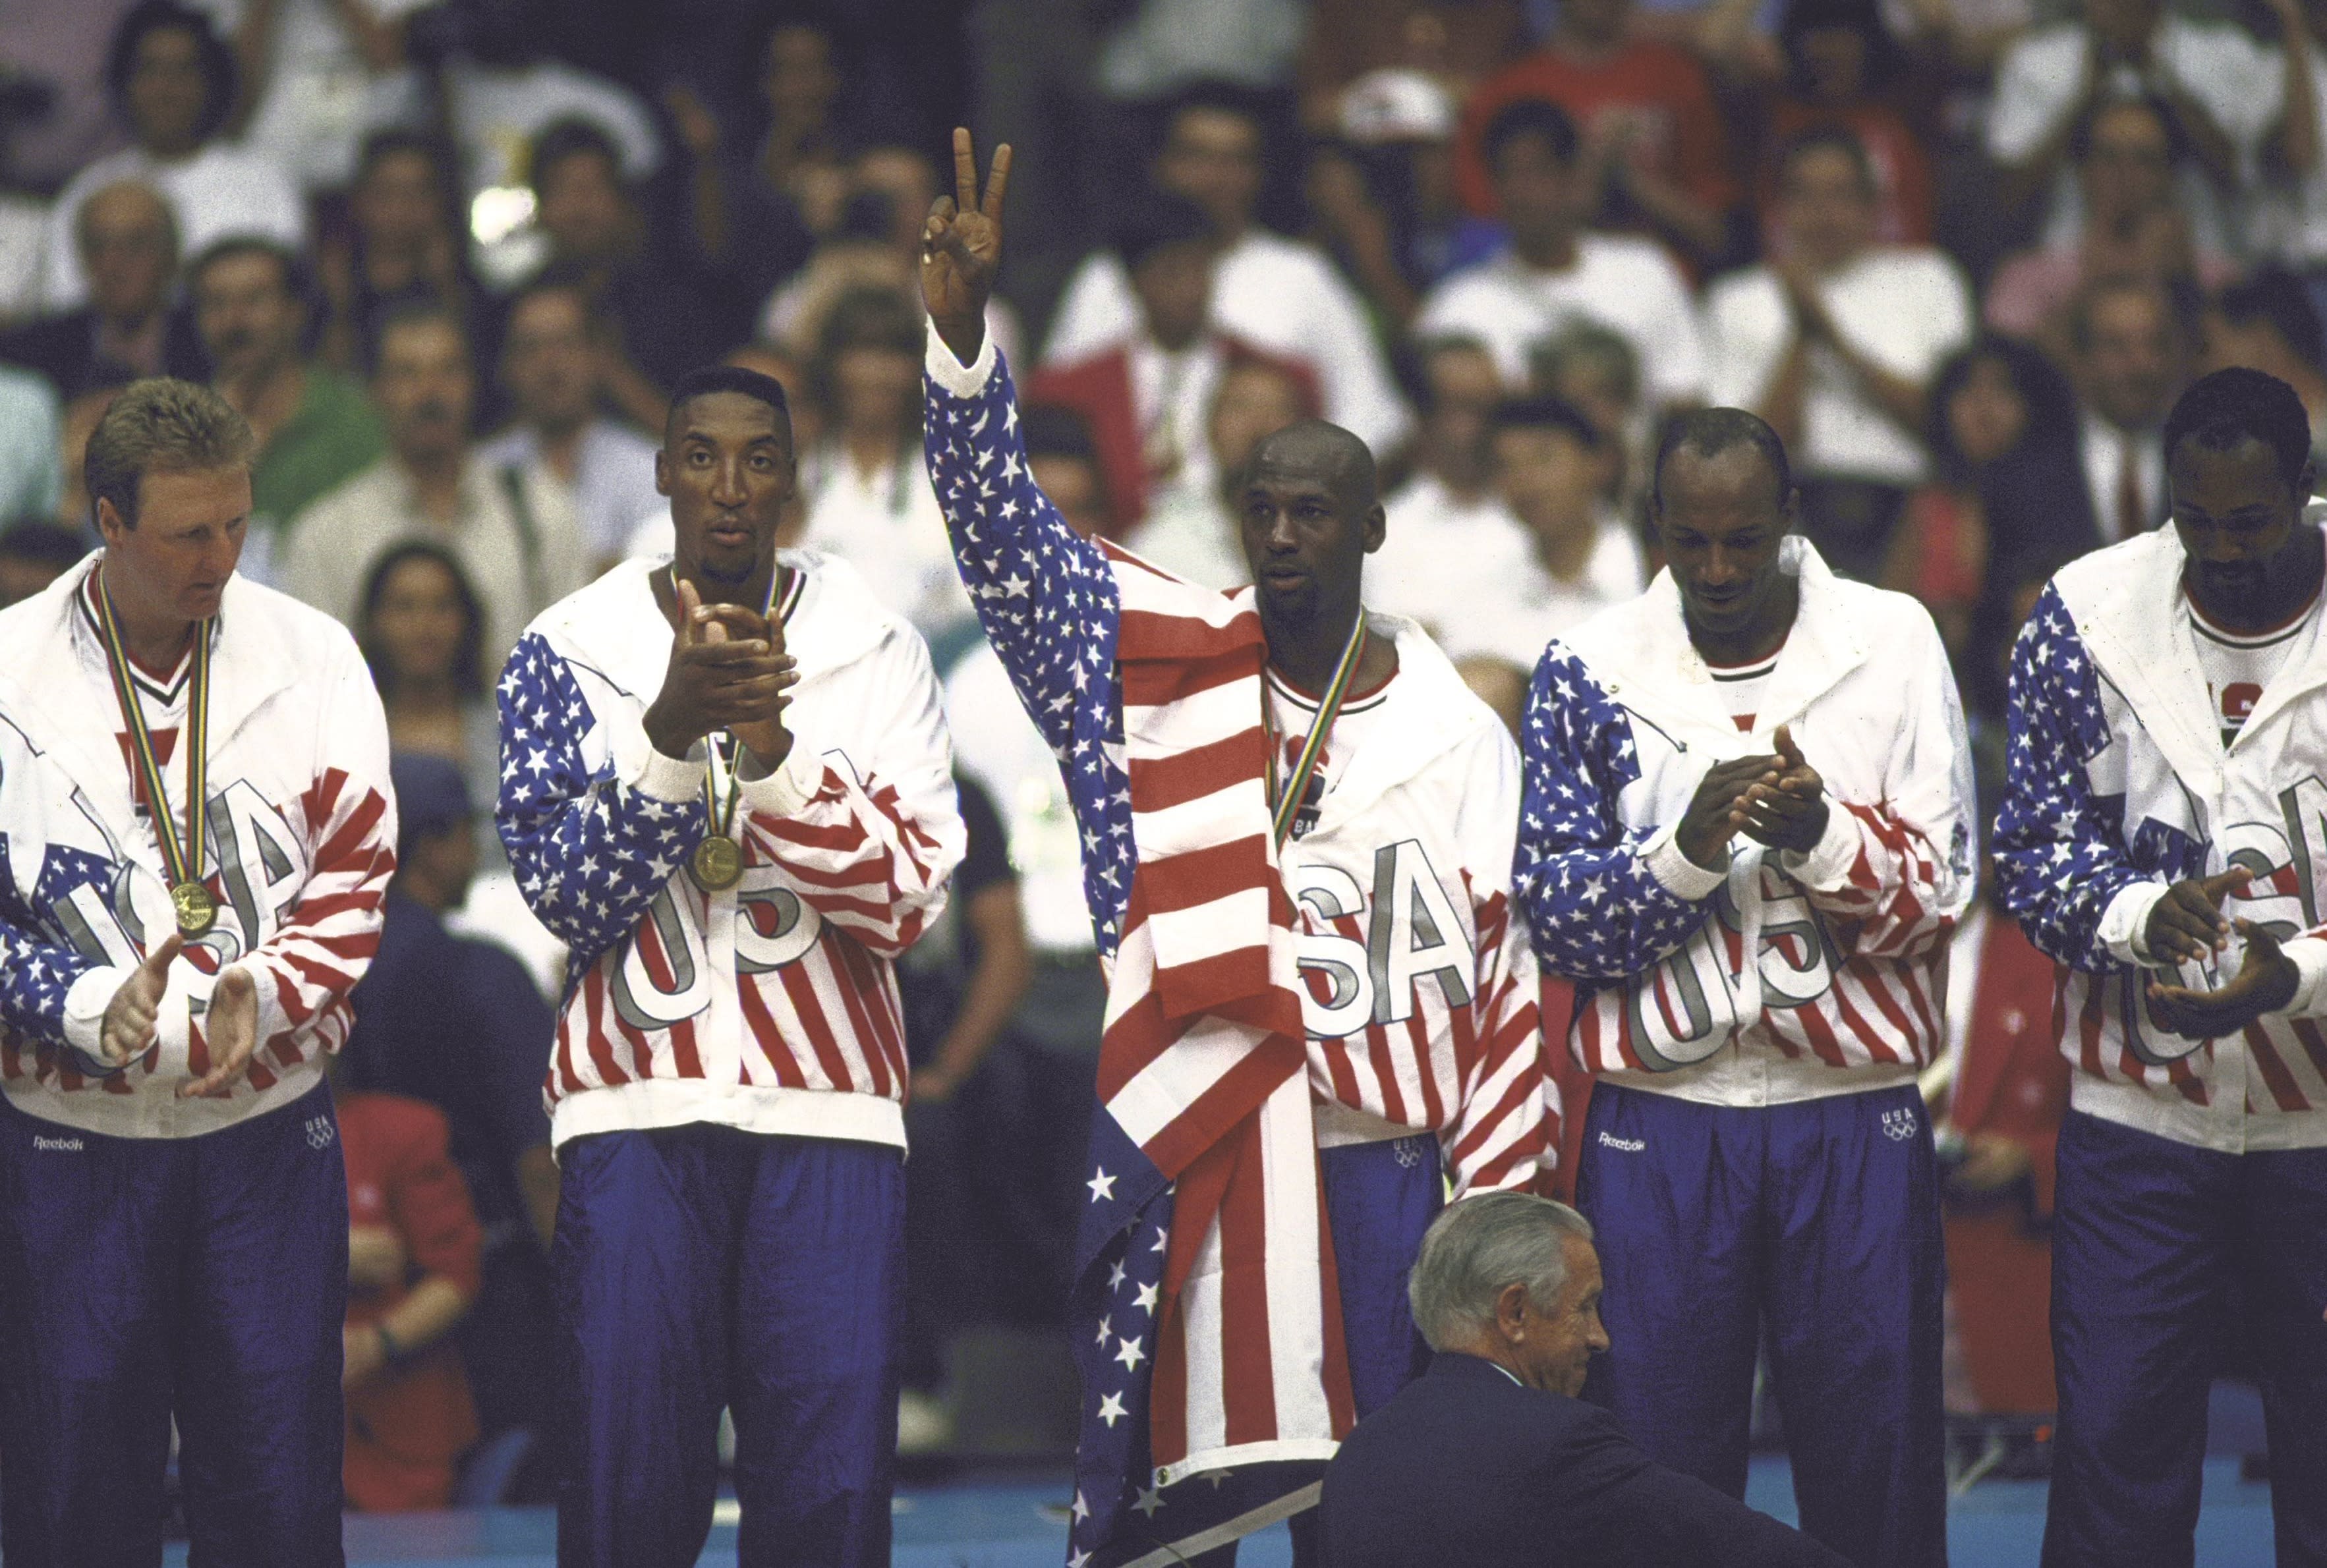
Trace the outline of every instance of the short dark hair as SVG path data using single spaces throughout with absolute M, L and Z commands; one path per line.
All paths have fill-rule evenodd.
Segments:
M 1150 188 L 1118 212 L 1110 238 L 1113 249 L 1127 271 L 1134 271 L 1157 251 L 1177 245 L 1211 242 L 1216 232 L 1210 218 L 1193 201 L 1176 192 Z
M 1706 459 L 1740 446 L 1750 446 L 1757 452 L 1774 474 L 1780 506 L 1794 493 L 1790 463 L 1782 440 L 1768 423 L 1748 411 L 1729 406 L 1685 410 L 1670 415 L 1661 427 L 1649 475 L 1649 499 L 1652 513 L 1662 510 L 1661 485 L 1663 471 L 1671 454 L 1685 448 Z
M 463 696 L 480 696 L 486 691 L 482 656 L 484 613 L 481 602 L 460 561 L 443 546 L 426 539 L 410 539 L 386 548 L 375 558 L 364 579 L 357 626 L 360 648 L 381 696 L 394 696 L 397 673 L 387 664 L 372 624 L 388 580 L 398 568 L 414 560 L 425 560 L 439 565 L 448 574 L 466 623 L 453 654 L 452 675 L 455 689 Z
M 837 362 L 842 354 L 853 348 L 883 349 L 921 358 L 925 341 L 926 326 L 915 303 L 894 288 L 867 285 L 852 288 L 841 294 L 827 311 L 818 333 L 815 353 L 808 368 L 812 394 L 827 410 L 836 406 Z
M 2230 323 L 2243 325 L 2258 320 L 2266 321 L 2298 358 L 2314 369 L 2327 369 L 2327 335 L 2307 288 L 2299 277 L 2282 266 L 2269 265 L 2257 268 L 2245 278 L 2223 286 L 2215 306 Z
M 2203 451 L 2226 452 L 2250 437 L 2272 449 L 2280 476 L 2291 490 L 2298 488 L 2303 470 L 2310 459 L 2312 442 L 2308 415 L 2297 394 L 2285 382 L 2254 369 L 2230 368 L 2210 373 L 2191 385 L 2177 400 L 2163 424 L 2162 443 L 2168 465 L 2183 440 L 2194 440 Z
M 1598 450 L 1603 443 L 1603 435 L 1584 414 L 1568 400 L 1551 394 L 1533 394 L 1507 399 L 1497 406 L 1489 419 L 1490 432 L 1521 429 L 1558 431 L 1572 436 L 1590 450 Z
M 789 403 L 781 383 L 765 374 L 742 367 L 715 364 L 698 368 L 682 376 L 672 391 L 665 433 L 666 448 L 680 411 L 692 400 L 715 394 L 737 394 L 761 402 L 771 409 L 789 445 L 792 438 Z
M 1223 113 L 1244 119 L 1265 142 L 1267 136 L 1268 118 L 1260 96 L 1250 89 L 1230 81 L 1208 78 L 1189 82 L 1170 97 L 1162 122 L 1163 137 L 1166 142 L 1184 114 L 1200 110 Z
M 1827 150 L 1840 153 L 1849 160 L 1865 192 L 1872 197 L 1880 191 L 1880 179 L 1864 141 L 1852 129 L 1838 124 L 1815 125 L 1792 135 L 1780 144 L 1771 166 L 1781 179 L 1798 159 L 1816 151 Z
M 1520 137 L 1531 135 L 1544 139 L 1559 163 L 1565 166 L 1574 163 L 1581 143 L 1575 120 L 1563 107 L 1547 99 L 1523 98 L 1505 106 L 1490 119 L 1481 138 L 1483 161 L 1491 173 L 1496 168 L 1508 144 Z
M 368 377 L 376 377 L 380 369 L 385 342 L 392 331 L 419 322 L 440 322 L 451 327 L 461 339 L 473 366 L 475 341 L 469 324 L 460 309 L 432 295 L 416 295 L 397 299 L 385 305 L 371 321 L 364 345 L 364 369 Z
M 293 248 L 274 238 L 251 233 L 237 233 L 217 239 L 203 248 L 187 266 L 185 275 L 190 285 L 195 284 L 212 265 L 223 260 L 244 256 L 260 256 L 276 263 L 283 288 L 289 296 L 304 303 L 313 304 L 313 282 L 304 259 Z
M 159 32 L 179 30 L 192 33 L 196 42 L 199 62 L 206 84 L 203 113 L 196 126 L 197 141 L 207 142 L 225 126 L 234 102 L 238 74 L 233 49 L 218 35 L 207 15 L 173 0 L 142 0 L 121 19 L 109 43 L 105 70 L 105 83 L 117 104 L 125 104 L 128 82 L 135 70 L 137 51 L 147 35 Z
M 551 260 L 516 288 L 508 297 L 500 315 L 504 323 L 512 322 L 519 307 L 530 298 L 547 294 L 569 294 L 580 302 L 586 324 L 598 325 L 603 318 L 603 307 L 589 284 L 586 266 L 570 258 Z
M 2169 162 L 2177 165 L 2188 159 L 2192 150 L 2177 115 L 2163 99 L 2152 92 L 2103 98 L 2071 125 L 2067 145 L 2071 162 L 2081 163 L 2090 155 L 2095 128 L 2102 118 L 2128 107 L 2146 111 L 2161 126 L 2166 139 Z
M 379 163 L 391 157 L 410 154 L 427 160 L 439 181 L 444 179 L 448 167 L 446 150 L 441 140 L 425 132 L 404 126 L 389 126 L 369 132 L 360 143 L 353 177 L 358 183 L 371 173 Z
M 529 165 L 529 182 L 537 198 L 541 193 L 551 171 L 559 163 L 575 155 L 593 154 L 604 158 L 617 184 L 624 183 L 623 163 L 618 147 L 607 132 L 593 120 L 569 116 L 553 122 L 537 134 L 532 144 Z

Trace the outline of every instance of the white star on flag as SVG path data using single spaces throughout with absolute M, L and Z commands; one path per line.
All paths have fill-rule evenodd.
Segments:
M 1118 1420 L 1127 1416 L 1120 1394 L 1109 1394 L 1104 1395 L 1098 1414 L 1099 1418 L 1111 1429 Z
M 1096 1203 L 1103 1199 L 1111 1200 L 1114 1196 L 1113 1188 L 1117 1178 L 1105 1171 L 1103 1168 L 1097 1168 L 1094 1179 L 1085 1183 L 1092 1194 L 1092 1201 Z

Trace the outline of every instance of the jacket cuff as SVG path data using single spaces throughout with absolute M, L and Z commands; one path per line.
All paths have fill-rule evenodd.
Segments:
M 2299 977 L 2292 1000 L 2275 1015 L 2288 1018 L 2317 1017 L 2327 1011 L 2327 939 L 2313 937 L 2292 938 L 2282 945 L 2282 952 L 2295 966 Z
M 993 374 L 997 357 L 993 333 L 987 331 L 976 360 L 965 367 L 943 341 L 933 322 L 928 327 L 925 368 L 931 381 L 951 397 L 967 401 L 981 395 Z
M 633 790 L 667 803 L 687 804 L 700 798 L 703 789 L 702 765 L 687 760 L 667 757 L 649 744 L 642 748 L 644 755 L 631 767 L 624 770 L 626 786 Z
M 104 1060 L 101 1050 L 103 1015 L 118 988 L 129 979 L 132 970 L 117 966 L 89 968 L 76 978 L 67 991 L 63 1009 L 62 1032 L 64 1044 L 86 1058 L 96 1076 L 108 1076 L 117 1069 Z
M 2117 964 L 2147 967 L 2157 967 L 2145 947 L 2145 937 L 2146 923 L 2156 902 L 2168 891 L 2168 883 L 2145 881 L 2128 885 L 2112 897 L 2105 910 L 2095 936 Z
M 784 762 L 772 771 L 758 777 L 739 779 L 743 803 L 754 813 L 780 818 L 792 817 L 821 791 L 825 769 L 820 754 L 796 735 Z
M 1714 871 L 1695 864 L 1679 850 L 1677 842 L 1677 826 L 1661 828 L 1639 854 L 1648 871 L 1665 890 L 1676 897 L 1690 903 L 1701 902 L 1726 882 L 1730 857 L 1724 845 L 1723 866 Z
M 1841 802 L 1827 797 L 1828 820 L 1817 844 L 1807 853 L 1786 850 L 1780 853 L 1780 866 L 1789 875 L 1809 891 L 1829 893 L 1842 890 L 1859 857 L 1860 841 L 1857 819 Z

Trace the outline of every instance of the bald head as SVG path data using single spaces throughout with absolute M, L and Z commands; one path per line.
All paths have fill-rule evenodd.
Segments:
M 139 322 L 162 307 L 177 265 L 179 242 L 173 211 L 156 191 L 141 182 L 126 181 L 107 185 L 89 197 L 75 215 L 75 236 L 93 307 L 107 318 Z
M 1345 509 L 1360 515 L 1375 506 L 1378 482 L 1374 458 L 1364 442 L 1350 431 L 1321 419 L 1310 418 L 1293 423 L 1263 438 L 1253 450 L 1248 482 L 1257 482 L 1266 477 L 1322 481 Z

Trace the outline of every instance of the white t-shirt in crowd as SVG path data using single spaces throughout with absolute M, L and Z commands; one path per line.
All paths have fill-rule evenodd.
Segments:
M 480 448 L 480 458 L 491 468 L 515 466 L 525 475 L 529 499 L 570 512 L 595 573 L 596 563 L 623 556 L 640 518 L 667 510 L 655 488 L 654 461 L 659 450 L 655 443 L 628 425 L 601 417 L 585 427 L 579 442 L 575 476 L 570 484 L 553 472 L 540 456 L 537 436 L 528 426 L 515 425 Z
M 1702 397 L 1706 376 L 1704 350 L 1687 285 L 1668 255 L 1653 241 L 1631 236 L 1588 234 L 1577 238 L 1575 265 L 1559 272 L 1535 269 L 1509 252 L 1447 277 L 1426 296 L 1412 331 L 1418 338 L 1459 335 L 1476 337 L 1491 350 L 1507 386 L 1519 388 L 1528 382 L 1528 358 L 1529 348 L 1579 317 L 1599 322 L 1624 335 L 1639 357 L 1642 385 L 1651 404 L 1690 402 Z
M 2327 165 L 2322 165 L 2296 182 L 2281 173 L 2259 186 L 2248 204 L 2243 227 L 2254 255 L 2281 261 L 2298 269 L 2312 270 L 2327 264 Z M 2310 79 L 2314 116 L 2327 117 L 2327 62 L 2314 43 L 2311 58 Z M 2284 84 L 2283 61 L 2271 67 Z
M 2321 596 L 2316 594 L 2303 609 L 2276 627 L 2245 633 L 2217 625 L 2201 611 L 2195 600 L 2185 593 L 2198 657 L 2225 747 L 2236 738 L 2265 689 L 2310 633 L 2320 611 Z
M 1385 543 L 1365 562 L 1362 595 L 1369 607 L 1416 620 L 1444 648 L 1449 620 L 1464 612 L 1485 585 L 1517 570 L 1530 546 L 1524 528 L 1491 490 L 1470 499 L 1459 499 L 1436 474 L 1420 471 L 1386 502 Z
M 1237 519 L 1210 491 L 1177 485 L 1163 494 L 1126 546 L 1142 558 L 1190 583 L 1224 592 L 1233 591 L 1252 581 L 1238 530 Z
M 1037 950 L 1056 956 L 1092 952 L 1094 937 L 1083 886 L 1078 829 L 1058 762 L 1023 708 L 997 655 L 982 640 L 963 654 L 945 684 L 945 708 L 958 769 L 986 791 L 1005 826 L 1029 940 Z
M 808 507 L 803 545 L 846 560 L 858 570 L 879 602 L 905 617 L 931 641 L 973 619 L 973 611 L 954 564 L 944 519 L 916 441 L 906 444 L 897 462 L 865 473 L 837 446 L 827 443 L 804 455 L 799 481 Z
M 2232 145 L 2242 181 L 2252 182 L 2262 142 L 2283 111 L 2283 69 L 2276 56 L 2238 25 L 2195 22 L 2168 11 L 2160 22 L 2151 45 L 2153 84 L 2129 67 L 2118 66 L 2111 97 L 2155 94 L 2161 86 L 2191 98 L 2207 112 Z M 1986 151 L 1999 163 L 2017 164 L 2044 144 L 2087 98 L 2091 53 L 2089 31 L 2072 21 L 2038 29 L 2012 44 L 2000 60 L 1986 127 Z M 2246 253 L 2204 174 L 2191 161 L 2182 171 L 2180 195 L 2198 248 L 2238 255 Z M 2042 242 L 2049 247 L 2071 247 L 2082 229 L 2081 201 L 2073 167 L 2064 161 L 2054 185 Z
M 1817 294 L 1838 333 L 1860 353 L 1893 375 L 1920 383 L 1927 382 L 1945 357 L 1969 339 L 1974 324 L 1969 292 L 1955 264 L 1936 248 L 1876 247 L 1819 282 Z M 1790 455 L 1799 471 L 1912 484 L 1924 478 L 1928 461 L 1919 434 L 1894 423 L 1831 347 L 1813 346 L 1804 396 L 1802 438 Z M 1706 399 L 1714 405 L 1756 409 L 1764 402 L 1795 334 L 1792 313 L 1778 275 L 1767 266 L 1754 266 L 1723 278 L 1710 288 L 1706 301 Z
M 266 83 L 241 143 L 270 157 L 298 184 L 307 190 L 335 190 L 345 186 L 353 175 L 360 143 L 366 131 L 411 89 L 407 70 L 374 76 L 342 16 L 342 8 L 351 2 L 382 23 L 399 22 L 432 0 L 276 0 L 266 67 Z M 231 39 L 244 23 L 248 0 L 192 0 L 193 7 L 209 15 L 220 37 Z
M 1219 329 L 1263 350 L 1307 362 L 1317 374 L 1326 417 L 1355 433 L 1378 455 L 1404 436 L 1409 421 L 1369 319 L 1356 294 L 1316 248 L 1255 227 L 1221 254 L 1214 266 L 1210 319 Z M 1126 271 L 1111 248 L 1088 256 L 1066 287 L 1042 358 L 1051 364 L 1073 362 L 1126 341 L 1140 332 L 1142 317 Z
M 132 180 L 151 185 L 170 203 L 178 227 L 181 256 L 190 261 L 214 241 L 233 235 L 256 234 L 298 251 L 306 246 L 306 219 L 304 201 L 282 167 L 266 154 L 213 141 L 185 160 L 163 164 L 138 147 L 127 148 L 90 163 L 63 189 L 51 212 L 44 247 L 43 298 L 48 312 L 63 312 L 84 303 L 87 293 L 74 235 L 74 219 L 86 197 L 116 183 Z
M 1633 532 L 1612 513 L 1600 518 L 1596 542 L 1580 574 L 1573 579 L 1559 579 L 1545 568 L 1530 541 L 1506 570 L 1481 580 L 1464 602 L 1450 607 L 1436 639 L 1451 659 L 1492 658 L 1523 671 L 1532 670 L 1549 640 L 1608 607 L 1639 596 L 1646 583 L 1644 557 Z

